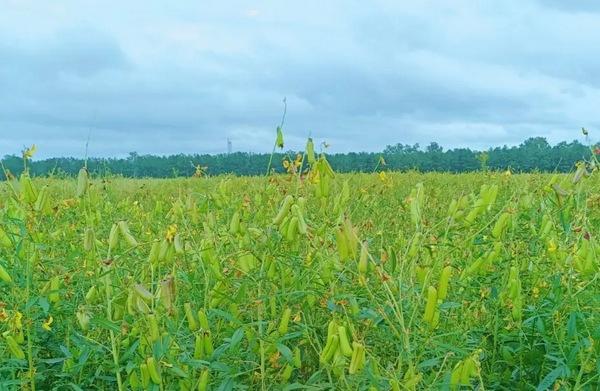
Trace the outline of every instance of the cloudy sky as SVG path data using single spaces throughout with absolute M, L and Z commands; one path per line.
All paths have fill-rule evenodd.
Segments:
M 352 1 L 348 0 L 258 1 L 176 1 L 0 0 L 0 156 L 18 152 L 26 145 L 37 143 L 40 156 L 83 156 L 89 134 L 91 156 L 122 156 L 131 151 L 160 154 L 226 152 L 229 137 L 235 150 L 260 152 L 270 150 L 283 107 L 282 99 L 287 96 L 286 148 L 301 149 L 308 134 L 331 145 L 330 152 L 357 150 L 381 151 L 387 144 L 437 142 L 446 147 L 468 146 L 476 148 L 519 143 L 529 136 L 545 136 L 551 143 L 579 138 L 581 125 L 600 135 L 600 2 L 593 0 L 568 2 L 560 0 L 453 1 Z

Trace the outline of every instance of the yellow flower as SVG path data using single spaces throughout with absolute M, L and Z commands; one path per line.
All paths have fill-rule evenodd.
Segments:
M 22 318 L 23 316 L 21 312 L 17 311 L 16 311 L 13 318 L 13 324 L 14 328 L 18 330 L 22 329 Z
M 385 171 L 382 171 L 378 173 L 378 176 L 381 182 L 385 184 L 387 184 L 389 181 L 389 179 Z
M 552 253 L 556 252 L 557 248 L 557 245 L 555 243 L 551 238 L 548 242 L 548 252 Z
M 37 148 L 35 144 L 34 144 L 29 148 L 25 149 L 23 152 L 23 158 L 26 159 L 30 159 L 36 152 Z
M 167 230 L 166 237 L 167 241 L 172 242 L 177 232 L 177 225 L 173 224 L 174 225 L 170 225 Z
M 47 331 L 51 331 L 51 327 L 50 326 L 53 322 L 53 317 L 50 315 L 48 319 L 45 321 L 43 323 L 42 327 Z

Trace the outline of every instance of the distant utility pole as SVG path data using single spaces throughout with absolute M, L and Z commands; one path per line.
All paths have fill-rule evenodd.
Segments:
M 227 153 L 230 154 L 232 153 L 232 143 L 230 139 L 228 137 L 227 140 Z

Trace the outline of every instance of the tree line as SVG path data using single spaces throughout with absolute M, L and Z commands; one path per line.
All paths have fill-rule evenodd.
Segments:
M 552 146 L 544 137 L 534 137 L 526 140 L 518 146 L 506 146 L 491 148 L 485 151 L 478 151 L 467 148 L 444 149 L 434 141 L 423 149 L 419 144 L 407 145 L 400 143 L 388 146 L 381 152 L 356 152 L 328 154 L 327 158 L 334 170 L 338 172 L 371 172 L 375 170 L 408 171 L 415 170 L 425 172 L 434 171 L 458 173 L 484 169 L 495 170 L 510 170 L 514 172 L 566 172 L 572 170 L 576 162 L 589 158 L 591 154 L 599 151 L 576 141 L 559 143 Z M 266 153 L 234 152 L 236 153 L 211 155 L 205 154 L 181 154 L 166 156 L 142 155 L 132 152 L 125 158 L 87 158 L 87 168 L 94 175 L 121 175 L 127 177 L 152 177 L 161 178 L 183 176 L 191 176 L 198 172 L 204 175 L 233 174 L 243 176 L 264 175 L 271 155 Z M 63 157 L 30 161 L 29 166 L 31 174 L 37 176 L 74 176 L 84 164 L 84 159 Z M 9 155 L 2 159 L 5 168 L 14 175 L 19 175 L 23 169 L 23 162 L 21 156 Z M 277 172 L 286 172 L 282 163 L 284 159 L 294 160 L 299 152 L 288 151 L 283 153 L 275 153 L 273 160 L 273 170 Z

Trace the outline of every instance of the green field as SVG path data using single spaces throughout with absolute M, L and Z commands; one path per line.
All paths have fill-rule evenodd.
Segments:
M 309 176 L 229 177 L 166 179 L 83 178 L 67 180 L 22 177 L 0 184 L 0 389 L 76 390 L 81 389 L 224 390 L 241 389 L 322 390 L 493 389 L 497 390 L 596 389 L 600 386 L 600 291 L 599 272 L 600 182 L 596 173 L 578 178 L 582 172 L 563 175 L 482 172 L 456 175 L 436 173 L 333 174 L 320 159 Z

